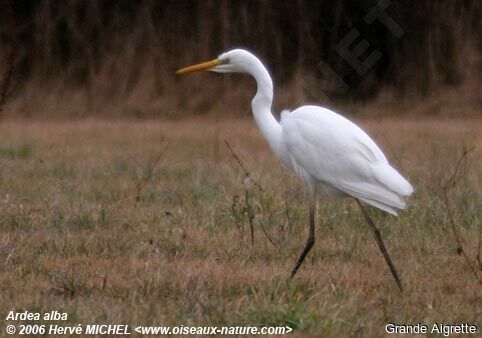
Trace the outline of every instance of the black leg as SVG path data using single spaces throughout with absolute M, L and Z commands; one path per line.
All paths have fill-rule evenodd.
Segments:
M 383 242 L 380 232 L 371 219 L 368 213 L 360 201 L 356 199 L 357 202 L 362 211 L 363 214 L 367 222 L 372 229 L 379 248 L 383 255 L 389 267 L 395 281 L 401 293 L 402 291 L 402 285 L 396 269 L 392 262 L 387 250 Z
M 315 241 L 315 206 L 313 202 L 310 206 L 310 215 L 309 234 L 305 247 L 296 264 L 291 273 L 290 279 L 291 278 L 293 278 L 296 274 L 299 268 L 304 260 L 306 256 L 313 246 Z

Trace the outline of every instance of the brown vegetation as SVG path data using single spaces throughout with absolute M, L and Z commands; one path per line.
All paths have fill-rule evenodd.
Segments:
M 453 235 L 443 196 L 443 187 L 453 174 L 464 145 L 468 148 L 477 146 L 459 166 L 456 185 L 448 191 L 452 216 L 469 259 L 474 263 L 480 245 L 481 225 L 481 120 L 366 120 L 360 122 L 379 142 L 393 163 L 410 179 L 416 189 L 407 209 L 397 219 L 369 208 L 398 267 L 405 289 L 403 295 L 398 292 L 368 228 L 356 206 L 351 202 L 321 200 L 317 228 L 319 236 L 313 252 L 292 282 L 287 284 L 287 277 L 304 243 L 307 227 L 307 206 L 304 188 L 295 177 L 282 169 L 271 154 L 251 120 L 210 121 L 191 119 L 177 122 L 156 121 L 6 122 L 1 124 L 0 174 L 0 281 L 1 289 L 0 308 L 38 311 L 59 310 L 68 312 L 70 324 L 93 322 L 156 325 L 289 325 L 295 329 L 295 336 L 305 333 L 335 337 L 352 335 L 372 337 L 383 336 L 386 323 L 472 323 L 481 328 L 482 288 L 461 256 Z M 255 239 L 251 245 L 248 214 L 242 210 L 248 188 Z M 222 140 L 227 140 L 250 174 L 248 181 Z
M 402 36 L 396 36 L 378 20 L 368 24 L 366 16 L 374 8 L 376 1 L 295 1 L 117 1 L 113 7 L 109 1 L 42 1 L 7 1 L 2 3 L 0 15 L 0 75 L 8 68 L 7 56 L 14 44 L 16 51 L 16 92 L 6 115 L 23 117 L 32 115 L 66 117 L 130 115 L 136 117 L 181 116 L 218 111 L 223 101 L 241 103 L 232 106 L 229 115 L 247 114 L 246 97 L 252 90 L 245 80 L 219 77 L 208 82 L 205 75 L 178 80 L 173 73 L 179 67 L 214 57 L 225 50 L 240 46 L 250 49 L 260 55 L 274 75 L 279 93 L 277 107 L 290 107 L 309 101 L 332 105 L 372 101 L 385 107 L 384 114 L 435 115 L 480 115 L 481 69 L 480 20 L 482 13 L 480 0 L 417 1 L 413 3 L 391 1 L 386 13 L 402 28 Z M 337 44 L 353 30 L 359 31 L 360 35 L 354 45 L 365 39 L 370 47 L 363 56 L 377 50 L 383 55 L 369 71 L 361 76 L 337 51 Z M 326 80 L 321 61 L 342 78 L 348 87 L 340 92 Z
M 68 323 L 121 323 L 133 325 L 289 325 L 299 335 L 383 337 L 386 323 L 473 323 L 482 329 L 482 233 L 481 222 L 482 180 L 481 89 L 480 0 L 391 2 L 387 12 L 403 29 L 403 35 L 397 38 L 379 22 L 368 24 L 364 19 L 376 1 L 127 1 L 38 0 L 0 2 L 0 306 L 1 310 L 64 311 L 69 314 Z M 305 241 L 308 212 L 306 192 L 299 180 L 280 167 L 248 115 L 254 85 L 247 77 L 198 74 L 181 79 L 174 76 L 176 68 L 214 57 L 222 51 L 240 45 L 257 52 L 272 72 L 276 83 L 275 111 L 310 102 L 331 106 L 356 117 L 416 189 L 407 209 L 396 218 L 369 208 L 403 280 L 404 294 L 399 294 L 361 213 L 351 201 L 320 201 L 315 247 L 292 282 L 286 280 Z M 383 58 L 361 76 L 336 52 L 336 45 L 355 28 Z M 322 79 L 327 66 L 344 79 L 348 89 L 343 91 Z

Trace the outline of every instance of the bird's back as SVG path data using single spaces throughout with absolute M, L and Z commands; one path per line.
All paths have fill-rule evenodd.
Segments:
M 411 186 L 388 162 L 382 151 L 364 131 L 346 118 L 327 109 L 317 106 L 303 106 L 290 113 L 283 113 L 281 119 L 282 134 L 286 149 L 292 163 L 291 167 L 307 184 L 312 186 L 324 195 L 336 195 L 343 194 L 350 195 L 392 214 L 396 214 L 396 209 L 402 209 L 406 206 L 402 196 L 410 195 L 414 190 Z

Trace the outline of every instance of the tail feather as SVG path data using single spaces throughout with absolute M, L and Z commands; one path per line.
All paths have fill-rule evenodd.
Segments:
M 410 183 L 395 169 L 387 163 L 376 166 L 373 171 L 374 177 L 378 182 L 389 190 L 393 192 L 402 196 L 410 196 L 414 190 Z
M 370 183 L 343 184 L 342 189 L 345 192 L 364 202 L 387 212 L 393 215 L 397 215 L 397 209 L 405 209 L 406 204 L 402 196 L 410 196 L 414 190 L 410 183 L 395 169 L 386 163 L 378 165 L 373 171 L 374 182 Z
M 382 210 L 391 214 L 395 216 L 399 215 L 398 214 L 397 210 L 393 207 L 389 205 L 382 203 L 378 201 L 372 200 L 365 198 L 360 198 L 358 199 L 366 203 Z
M 349 184 L 343 184 L 338 188 L 348 194 L 352 196 L 361 200 L 365 200 L 366 202 L 375 206 L 374 203 L 375 203 L 389 207 L 393 209 L 405 209 L 405 202 L 402 197 L 398 194 L 380 185 L 376 185 L 368 183 L 362 182 L 363 183 Z M 385 208 L 380 208 L 383 210 Z

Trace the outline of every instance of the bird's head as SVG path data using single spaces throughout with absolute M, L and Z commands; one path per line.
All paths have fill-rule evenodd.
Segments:
M 234 49 L 227 52 L 220 54 L 216 59 L 191 66 L 183 68 L 177 71 L 176 74 L 181 75 L 192 72 L 201 71 L 211 71 L 221 73 L 249 73 L 250 69 L 252 69 L 255 64 L 260 62 L 254 55 L 247 51 L 242 49 Z

